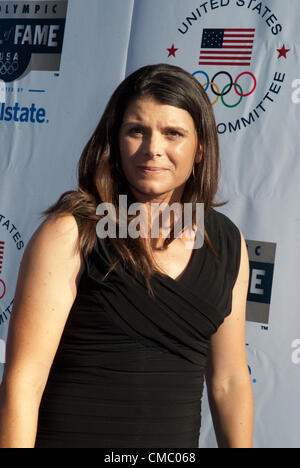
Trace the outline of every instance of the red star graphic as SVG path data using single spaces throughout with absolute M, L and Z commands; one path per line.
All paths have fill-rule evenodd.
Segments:
M 175 48 L 174 44 L 172 44 L 172 47 L 167 49 L 169 53 L 168 57 L 174 56 L 175 57 L 176 57 L 175 54 L 178 49 L 179 48 Z
M 286 49 L 284 44 L 281 49 L 277 49 L 277 50 L 279 53 L 278 59 L 282 57 L 285 57 L 283 58 L 287 59 L 287 54 L 290 50 L 291 49 Z

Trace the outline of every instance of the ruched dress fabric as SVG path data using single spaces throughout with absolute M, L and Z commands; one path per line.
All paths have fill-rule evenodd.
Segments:
M 205 216 L 205 226 L 213 245 L 221 260 L 219 265 L 206 244 L 199 249 L 194 249 L 189 264 L 180 277 L 176 280 L 167 275 L 155 274 L 151 281 L 156 298 L 149 296 L 143 279 L 136 278 L 130 268 L 120 265 L 103 281 L 103 277 L 112 261 L 112 251 L 106 239 L 97 239 L 97 244 L 84 263 L 86 267 L 81 277 L 75 301 L 71 309 L 49 376 L 40 407 L 35 448 L 198 448 L 201 423 L 201 406 L 208 347 L 212 336 L 231 312 L 232 290 L 239 271 L 241 247 L 240 231 L 228 217 L 212 208 Z

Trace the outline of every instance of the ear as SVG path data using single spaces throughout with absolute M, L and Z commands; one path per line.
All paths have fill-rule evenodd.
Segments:
M 200 142 L 198 148 L 197 152 L 196 153 L 195 159 L 195 163 L 200 163 L 202 159 L 203 156 L 204 146 L 202 142 Z

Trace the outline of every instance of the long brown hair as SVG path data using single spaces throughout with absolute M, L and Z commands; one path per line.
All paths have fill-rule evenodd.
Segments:
M 118 221 L 119 195 L 127 195 L 129 203 L 136 201 L 130 190 L 121 166 L 118 139 L 119 132 L 125 111 L 130 101 L 136 98 L 149 97 L 160 103 L 173 106 L 186 110 L 192 116 L 198 137 L 204 148 L 201 162 L 194 165 L 194 174 L 187 180 L 180 203 L 193 203 L 193 223 L 195 223 L 195 203 L 203 203 L 205 214 L 212 208 L 225 204 L 214 202 L 219 180 L 219 144 L 216 123 L 211 103 L 201 84 L 191 74 L 179 67 L 165 64 L 144 66 L 128 76 L 117 88 L 111 97 L 97 127 L 84 148 L 78 164 L 78 189 L 65 192 L 61 195 L 56 203 L 41 213 L 41 216 L 70 213 L 80 218 L 80 224 L 78 248 L 88 256 L 97 242 L 96 223 L 102 218 L 95 214 L 97 206 L 101 203 L 112 203 L 115 207 Z M 150 295 L 154 296 L 150 281 L 152 274 L 158 271 L 153 256 L 147 249 L 144 238 L 133 239 L 129 236 L 125 238 L 109 238 L 116 257 L 105 277 L 111 272 L 120 261 L 125 265 L 133 266 L 133 272 L 145 280 Z M 205 229 L 204 241 L 215 256 L 217 255 Z M 169 236 L 165 241 L 163 248 L 166 249 L 173 239 L 174 225 Z M 127 216 L 128 223 L 135 217 Z

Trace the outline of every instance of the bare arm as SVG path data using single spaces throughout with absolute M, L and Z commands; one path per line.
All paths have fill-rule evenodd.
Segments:
M 242 248 L 240 270 L 233 290 L 232 311 L 212 338 L 211 343 L 206 374 L 206 380 L 210 407 L 219 448 L 252 448 L 254 408 L 253 401 L 252 386 L 247 363 L 245 336 L 245 322 L 246 306 L 249 277 L 249 260 L 245 241 L 241 233 Z
M 78 237 L 78 227 L 75 219 L 71 214 L 48 219 L 42 223 L 32 236 L 25 250 L 19 271 L 7 341 L 6 362 L 2 384 L 0 388 L 0 448 L 33 448 L 35 444 L 39 407 L 41 399 L 69 312 L 76 297 L 80 277 L 84 267 L 84 262 L 80 253 L 76 253 L 75 248 Z

